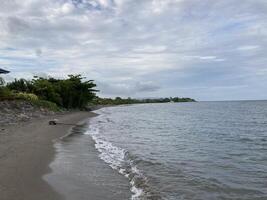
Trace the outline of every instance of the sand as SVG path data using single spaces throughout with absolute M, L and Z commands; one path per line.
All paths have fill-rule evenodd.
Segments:
M 52 189 L 42 178 L 42 176 L 50 172 L 49 163 L 54 160 L 55 150 L 53 146 L 53 140 L 67 134 L 71 127 L 72 126 L 49 126 L 48 121 L 55 118 L 64 123 L 77 123 L 96 115 L 92 112 L 73 112 L 68 114 L 52 116 L 34 120 L 20 124 L 4 127 L 5 131 L 0 126 L 0 200 L 59 200 L 64 198 Z

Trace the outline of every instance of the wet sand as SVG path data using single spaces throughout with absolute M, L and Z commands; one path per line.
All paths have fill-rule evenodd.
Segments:
M 53 146 L 53 140 L 67 134 L 70 130 L 71 126 L 62 125 L 60 126 L 49 126 L 48 121 L 55 118 L 64 123 L 77 123 L 96 115 L 92 112 L 74 112 L 66 114 L 46 117 L 19 124 L 17 124 L 5 127 L 5 130 L 1 130 L 3 127 L 0 128 L 0 200 L 59 200 L 64 198 L 56 192 L 53 189 L 47 182 L 42 179 L 43 175 L 52 172 L 48 165 L 53 161 L 55 154 L 55 150 Z
M 124 200 L 131 199 L 130 184 L 128 179 L 117 171 L 112 169 L 109 165 L 99 158 L 99 152 L 96 150 L 94 141 L 89 134 L 84 134 L 88 129 L 90 121 L 79 126 L 76 126 L 72 129 L 71 134 L 55 142 L 56 154 L 54 161 L 50 165 L 52 172 L 43 177 L 56 191 L 64 196 L 64 200 Z

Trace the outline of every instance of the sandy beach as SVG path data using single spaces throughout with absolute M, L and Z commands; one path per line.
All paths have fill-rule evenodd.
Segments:
M 54 191 L 42 178 L 43 175 L 50 172 L 49 163 L 54 160 L 55 150 L 53 147 L 53 140 L 67 134 L 71 127 L 72 126 L 49 126 L 48 121 L 55 118 L 64 123 L 78 123 L 85 119 L 87 119 L 96 115 L 92 112 L 73 112 L 69 114 L 49 116 L 23 123 L 7 126 L 2 130 L 0 132 L 0 200 L 58 200 L 64 198 Z

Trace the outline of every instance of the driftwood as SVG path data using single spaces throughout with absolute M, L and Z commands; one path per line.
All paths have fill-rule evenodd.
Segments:
M 56 121 L 52 120 L 50 122 L 49 120 L 49 125 L 56 125 L 57 124 Z

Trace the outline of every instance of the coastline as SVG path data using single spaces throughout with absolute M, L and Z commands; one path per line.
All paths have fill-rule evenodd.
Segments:
M 5 126 L 5 129 L 0 131 L 0 195 L 2 200 L 15 200 L 13 199 L 22 200 L 57 200 L 64 199 L 61 195 L 54 191 L 54 190 L 42 177 L 51 171 L 49 165 L 53 160 L 56 152 L 53 146 L 53 140 L 57 139 L 66 135 L 72 126 L 63 125 L 59 126 L 49 126 L 47 121 L 56 118 L 63 123 L 71 123 L 73 124 L 80 123 L 86 119 L 96 116 L 96 114 L 92 112 L 80 111 L 62 114 L 58 114 L 50 116 L 46 116 L 38 119 L 34 119 L 28 122 L 21 123 Z

